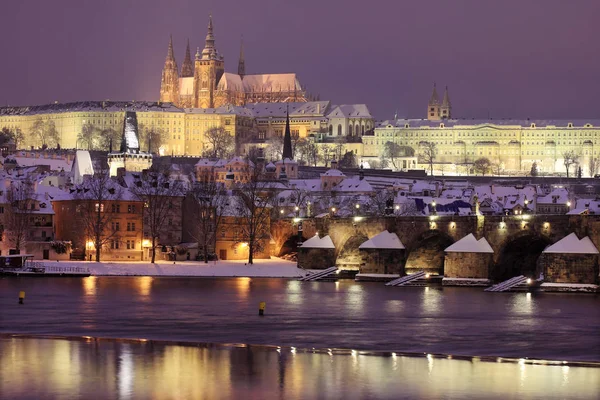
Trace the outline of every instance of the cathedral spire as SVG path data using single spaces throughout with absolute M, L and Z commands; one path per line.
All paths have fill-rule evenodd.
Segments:
M 205 47 L 202 53 L 202 59 L 217 59 L 217 52 L 215 46 L 215 40 L 213 32 L 213 28 L 212 15 L 209 16 L 209 21 L 205 43 Z
M 445 90 L 442 103 L 442 107 L 450 107 L 451 105 L 450 98 L 449 100 L 448 85 L 447 87 L 446 85 Z
M 181 77 L 192 77 L 194 74 L 193 69 L 193 65 L 191 60 L 191 56 L 189 40 L 188 38 L 184 61 L 182 65 Z
M 168 48 L 167 61 L 175 61 L 174 55 L 173 44 L 172 35 L 170 35 L 170 39 Z
M 240 49 L 240 53 L 238 67 L 238 74 L 243 80 L 243 78 L 245 74 L 245 66 L 244 49 L 243 45 L 244 45 L 243 41 L 243 37 L 242 35 Z
M 287 158 L 291 160 L 293 159 L 292 147 L 291 138 L 290 124 L 289 111 L 289 104 L 287 105 L 286 120 L 286 124 L 284 138 L 283 149 L 283 153 L 282 157 L 284 161 Z
M 436 87 L 436 83 L 434 82 L 433 90 L 432 95 L 429 102 L 430 105 L 439 105 L 439 98 Z
M 452 107 L 450 102 L 448 90 L 448 86 L 446 86 L 444 94 L 442 103 L 440 109 L 441 118 L 445 119 L 447 118 L 451 118 L 451 111 Z

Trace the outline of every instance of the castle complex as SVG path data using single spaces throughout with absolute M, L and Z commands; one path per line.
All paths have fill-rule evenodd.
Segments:
M 277 102 L 301 102 L 307 100 L 307 96 L 300 84 L 295 73 L 273 74 L 246 74 L 243 45 L 241 46 L 237 74 L 225 72 L 225 64 L 224 57 L 216 50 L 213 29 L 212 17 L 210 17 L 204 48 L 201 53 L 198 47 L 193 65 L 188 41 L 184 62 L 180 73 L 174 54 L 172 38 L 169 43 L 167 56 L 162 73 L 160 93 L 160 101 L 172 103 L 181 108 L 217 108 L 227 104 L 240 106 L 250 103 Z

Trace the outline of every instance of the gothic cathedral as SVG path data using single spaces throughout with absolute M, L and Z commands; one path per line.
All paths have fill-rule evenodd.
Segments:
M 187 45 L 185 57 L 180 74 L 174 55 L 172 37 L 169 43 L 168 52 L 162 73 L 160 93 L 160 101 L 172 103 L 179 107 L 186 108 L 214 108 L 229 104 L 239 106 L 251 103 L 280 102 L 304 102 L 308 100 L 306 92 L 299 83 L 295 73 L 246 75 L 243 44 L 241 48 L 237 74 L 225 72 L 223 55 L 219 54 L 215 46 L 212 18 L 210 16 L 204 49 L 197 49 L 193 65 L 191 59 L 189 40 Z

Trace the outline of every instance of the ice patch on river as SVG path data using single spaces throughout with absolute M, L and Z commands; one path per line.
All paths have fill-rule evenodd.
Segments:
M 61 265 L 88 267 L 92 275 L 99 276 L 179 276 L 202 277 L 272 277 L 295 278 L 307 275 L 307 271 L 297 267 L 297 263 L 276 258 L 255 260 L 254 265 L 248 265 L 243 261 L 212 261 L 208 263 L 192 261 L 178 261 L 174 263 L 167 261 L 158 261 L 154 264 L 147 262 L 100 262 L 72 261 L 60 262 Z M 55 263 L 46 262 L 45 265 L 54 265 Z

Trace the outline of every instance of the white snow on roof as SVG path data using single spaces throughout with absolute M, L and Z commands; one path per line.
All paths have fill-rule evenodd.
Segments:
M 226 90 L 242 92 L 243 88 L 242 80 L 240 75 L 226 72 L 222 76 L 217 85 L 218 90 Z
M 475 238 L 473 234 L 469 234 L 458 241 L 444 250 L 447 252 L 472 253 L 493 253 L 493 250 L 485 238 L 482 238 L 478 240 Z
M 62 158 L 37 158 L 15 155 L 14 158 L 19 166 L 27 166 L 48 165 L 51 170 L 58 171 L 63 170 L 67 172 L 71 171 L 71 166 L 70 162 L 66 159 Z
M 580 240 L 574 232 L 559 241 L 547 247 L 542 253 L 558 253 L 581 254 L 596 254 L 600 253 L 589 237 L 585 237 Z
M 329 169 L 323 174 L 320 175 L 323 176 L 338 176 L 342 177 L 345 176 L 340 170 L 336 169 Z
M 245 92 L 258 92 L 263 91 L 268 92 L 272 91 L 276 92 L 280 91 L 284 92 L 298 90 L 302 90 L 302 89 L 295 73 L 284 73 L 280 74 L 267 74 L 245 75 L 242 80 Z
M 317 235 L 316 235 L 302 243 L 301 247 L 306 248 L 315 248 L 330 249 L 334 249 L 335 247 L 329 235 L 325 236 L 321 238 Z
M 366 104 L 351 104 L 349 105 L 345 105 L 333 106 L 332 112 L 328 113 L 327 117 L 332 118 L 348 118 L 352 117 L 367 118 L 371 118 L 371 115 Z
M 405 249 L 405 247 L 395 233 L 391 233 L 386 230 L 366 241 L 359 246 L 359 249 Z
M 372 192 L 373 188 L 365 179 L 361 180 L 358 178 L 347 178 L 342 181 L 335 189 L 336 191 L 357 192 Z
M 192 95 L 193 93 L 194 81 L 194 77 L 184 77 L 179 79 L 179 93 L 182 95 Z

